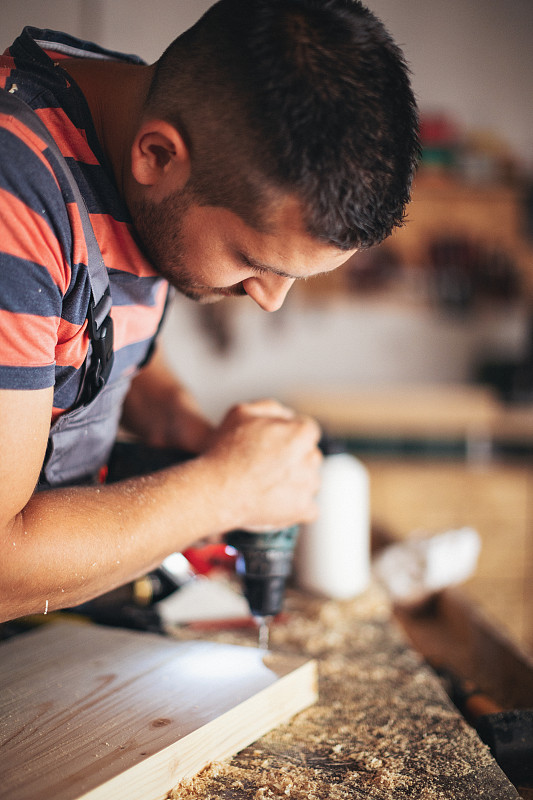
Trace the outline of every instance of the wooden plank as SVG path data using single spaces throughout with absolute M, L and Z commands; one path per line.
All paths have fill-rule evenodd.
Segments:
M 274 655 L 257 648 L 202 642 L 177 642 L 155 635 L 73 623 L 48 625 L 0 645 L 0 800 L 107 800 L 111 797 L 126 797 L 130 800 L 162 800 L 178 781 L 195 774 L 211 761 L 229 757 L 316 700 L 316 665 L 302 658 Z
M 449 670 L 463 680 L 470 680 L 485 693 L 494 699 L 505 709 L 524 709 L 533 707 L 533 656 L 524 650 L 488 617 L 484 608 L 472 602 L 468 594 L 455 587 L 441 591 L 422 609 L 393 608 L 393 614 L 404 629 L 415 648 L 433 668 Z M 372 549 L 374 554 L 399 540 L 390 533 L 391 529 L 374 527 L 372 531 Z
M 492 391 L 486 387 L 465 385 L 393 385 L 380 387 L 351 389 L 344 388 L 302 391 L 289 399 L 293 408 L 317 418 L 331 434 L 346 436 L 358 435 L 384 437 L 388 436 L 425 437 L 462 437 L 490 435 L 499 413 L 499 405 Z
M 480 467 L 461 462 L 422 458 L 368 458 L 364 455 L 363 460 L 369 473 L 371 492 L 371 512 L 373 523 L 393 532 L 396 537 L 403 539 L 418 531 L 430 534 L 450 528 L 469 526 L 477 530 L 483 543 L 475 572 L 462 589 L 471 601 L 479 604 L 494 626 L 514 638 L 519 645 L 533 656 L 533 622 L 531 610 L 533 580 L 533 533 L 531 527 L 531 506 L 533 495 L 533 473 L 529 464 L 492 461 Z
M 480 608 L 470 603 L 468 598 L 456 589 L 448 589 L 439 594 L 423 614 L 410 612 L 405 609 L 396 609 L 394 613 L 416 648 L 432 666 L 451 670 L 454 674 L 473 681 L 481 690 L 507 709 L 527 709 L 533 707 L 533 659 L 502 631 L 495 628 Z

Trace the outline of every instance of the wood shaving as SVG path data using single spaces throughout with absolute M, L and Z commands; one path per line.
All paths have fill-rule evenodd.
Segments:
M 518 795 L 478 738 L 453 708 L 435 676 L 416 655 L 392 620 L 388 600 L 374 585 L 364 595 L 350 602 L 323 601 L 291 590 L 286 599 L 286 621 L 272 626 L 271 650 L 308 655 L 319 662 L 319 699 L 317 704 L 296 716 L 290 723 L 280 726 L 227 762 L 212 764 L 195 777 L 179 784 L 168 797 L 172 800 L 361 800 L 516 800 Z M 253 630 L 222 631 L 208 638 L 228 643 L 256 645 Z M 182 639 L 208 637 L 179 628 L 173 635 Z

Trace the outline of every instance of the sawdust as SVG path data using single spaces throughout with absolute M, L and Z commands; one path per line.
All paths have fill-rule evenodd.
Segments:
M 169 796 L 173 800 L 374 800 L 514 800 L 519 797 L 496 766 L 488 750 L 454 710 L 436 678 L 407 644 L 401 632 L 391 623 L 389 602 L 377 587 L 373 587 L 361 597 L 349 602 L 323 601 L 291 591 L 286 600 L 286 620 L 271 629 L 271 646 L 274 651 L 303 654 L 317 659 L 319 671 L 319 700 L 314 706 L 297 715 L 290 723 L 277 728 L 227 762 L 212 764 L 195 777 L 179 784 Z M 256 644 L 253 631 L 224 631 L 208 638 L 234 644 Z M 177 638 L 207 638 L 201 634 L 177 629 Z
M 290 798 L 294 800 L 318 800 L 324 796 L 335 797 L 335 794 L 324 794 L 331 788 L 326 781 L 310 778 L 307 769 L 290 766 L 272 770 L 258 769 L 252 783 L 249 770 L 220 763 L 213 763 L 194 778 L 183 782 L 170 795 L 171 800 L 197 800 L 200 796 L 205 800 L 214 800 L 224 795 L 222 793 L 227 789 L 241 793 L 233 796 L 249 797 L 255 800 L 273 800 L 277 798 Z

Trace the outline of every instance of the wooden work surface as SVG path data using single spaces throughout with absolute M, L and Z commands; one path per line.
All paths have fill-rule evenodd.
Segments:
M 272 628 L 271 642 L 274 652 L 302 654 L 317 659 L 319 668 L 319 703 L 296 716 L 289 724 L 278 727 L 228 762 L 214 763 L 200 775 L 179 785 L 171 794 L 173 800 L 370 800 L 514 800 L 520 797 L 476 735 L 453 708 L 435 676 L 416 655 L 392 619 L 389 604 L 378 589 L 373 586 L 361 597 L 349 602 L 322 601 L 291 591 L 286 600 L 287 619 Z M 253 642 L 253 631 L 212 634 L 216 640 L 236 643 Z M 194 634 L 181 628 L 174 634 L 186 639 Z

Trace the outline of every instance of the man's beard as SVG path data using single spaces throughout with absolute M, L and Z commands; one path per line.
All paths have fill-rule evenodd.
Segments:
M 130 209 L 135 230 L 139 238 L 141 247 L 154 269 L 181 293 L 190 299 L 202 303 L 213 303 L 227 296 L 239 296 L 247 294 L 240 283 L 224 289 L 206 286 L 198 282 L 193 274 L 185 263 L 185 250 L 183 238 L 183 220 L 193 201 L 191 193 L 185 190 L 168 196 L 157 204 L 144 198 L 132 202 Z

